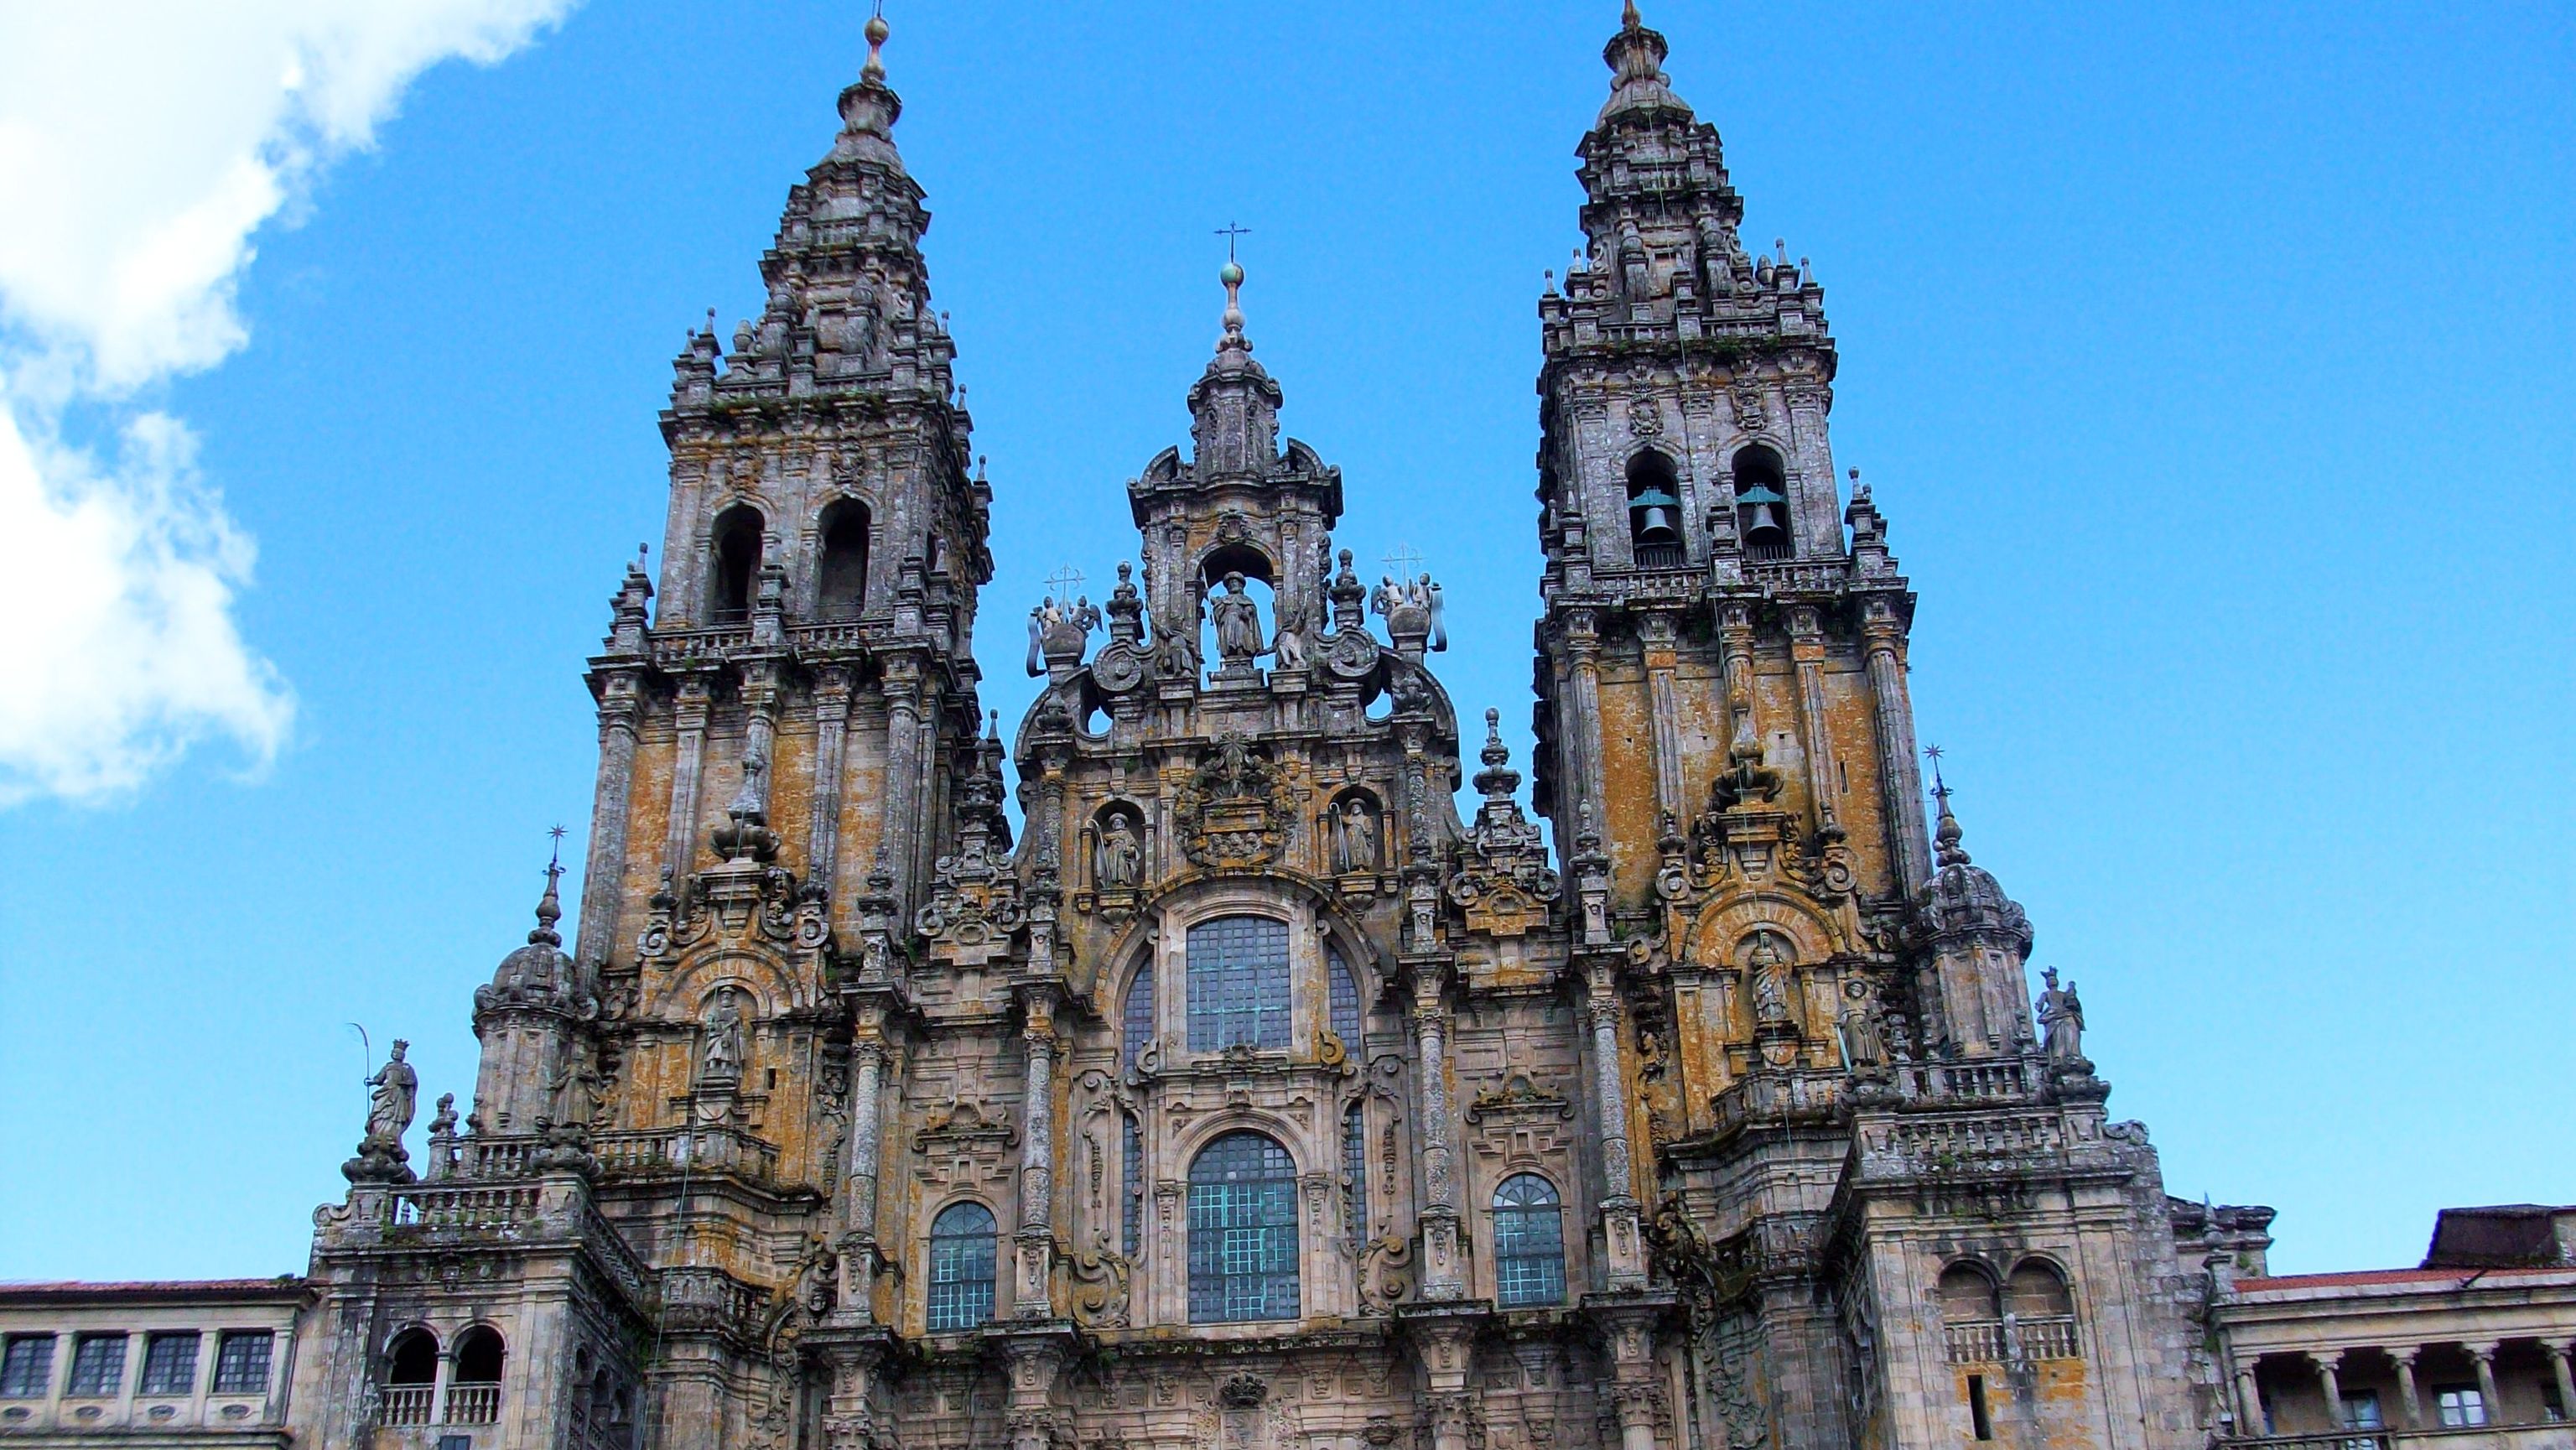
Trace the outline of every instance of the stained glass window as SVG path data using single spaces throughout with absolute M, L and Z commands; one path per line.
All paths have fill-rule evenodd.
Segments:
M 1150 960 L 1133 978 L 1123 1003 L 1122 1016 L 1121 1059 L 1125 1067 L 1135 1067 L 1154 1036 L 1154 972 Z
M 1497 1299 L 1505 1307 L 1562 1303 L 1566 1290 L 1561 1207 L 1557 1193 L 1546 1180 L 1534 1174 L 1518 1174 L 1504 1181 L 1493 1200 Z
M 1191 1051 L 1217 1051 L 1237 1045 L 1284 1049 L 1290 1042 L 1290 995 L 1287 924 L 1277 919 L 1245 916 L 1215 919 L 1190 926 L 1186 938 L 1188 1045 Z
M 995 1221 L 989 1210 L 973 1202 L 959 1202 L 946 1207 L 934 1220 L 930 1242 L 930 1269 L 928 1299 L 928 1328 L 934 1332 L 972 1329 L 992 1319 L 995 1296 L 996 1256 Z
M 1328 944 L 1326 950 L 1328 970 L 1329 1013 L 1331 1030 L 1342 1043 L 1345 1050 L 1355 1058 L 1361 1054 L 1362 1016 L 1360 997 L 1352 973 L 1337 948 Z
M 1191 1322 L 1230 1322 L 1296 1318 L 1300 1311 L 1295 1166 L 1283 1147 L 1262 1134 L 1245 1131 L 1224 1134 L 1200 1152 L 1189 1171 L 1189 1293 Z

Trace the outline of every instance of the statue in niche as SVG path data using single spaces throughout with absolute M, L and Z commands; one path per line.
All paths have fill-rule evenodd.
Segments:
M 701 1059 L 701 1080 L 705 1082 L 737 1082 L 741 1078 L 744 1051 L 743 1022 L 732 987 L 721 990 L 706 1026 Z
M 2085 1023 L 2081 1004 L 2073 980 L 2067 981 L 2061 990 L 2057 971 L 2052 967 L 2043 972 L 2045 989 L 2036 1003 L 2037 1017 L 2043 1032 L 2043 1051 L 2051 1061 L 2068 1062 L 2081 1060 L 2081 1038 Z
M 1105 820 L 1095 847 L 1094 868 L 1096 886 L 1102 890 L 1132 890 L 1137 886 L 1141 875 L 1142 842 L 1130 817 L 1125 812 L 1114 812 Z
M 1275 656 L 1276 667 L 1283 671 L 1296 671 L 1305 669 L 1307 645 L 1301 620 L 1292 617 L 1286 605 L 1274 604 L 1277 626 L 1269 651 Z
M 1769 936 L 1758 937 L 1748 962 L 1757 1023 L 1762 1025 L 1783 1024 L 1791 1020 L 1786 979 L 1787 959 Z
M 1249 661 L 1264 652 L 1258 618 L 1258 604 L 1246 593 L 1246 578 L 1241 572 L 1229 572 L 1223 579 L 1223 593 L 1211 600 L 1210 609 L 1215 627 L 1218 651 L 1221 661 L 1228 665 Z
M 1880 1014 L 1871 999 L 1871 987 L 1866 981 L 1855 979 L 1844 984 L 1845 1007 L 1838 1020 L 1844 1056 L 1848 1067 L 1857 1070 L 1882 1068 L 1888 1061 L 1885 1027 Z
M 1367 802 L 1357 795 L 1345 801 L 1335 820 L 1333 836 L 1337 871 L 1345 873 L 1374 871 L 1378 864 L 1378 840 L 1376 819 Z
M 399 1142 L 415 1117 L 417 1097 L 417 1073 L 405 1060 L 408 1044 L 406 1040 L 396 1039 L 391 1046 L 389 1059 L 380 1070 L 365 1082 L 372 1089 L 365 1137 L 371 1141 Z

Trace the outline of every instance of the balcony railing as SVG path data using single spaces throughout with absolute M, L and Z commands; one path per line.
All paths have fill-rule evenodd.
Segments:
M 425 1426 L 432 1423 L 434 1386 L 426 1384 L 388 1385 L 381 1390 L 379 1422 L 387 1426 Z
M 1945 1352 L 1951 1364 L 1981 1364 L 2080 1358 L 2077 1330 L 2071 1317 L 2052 1317 L 2011 1320 L 1973 1321 L 1944 1325 Z
M 452 1385 L 448 1391 L 446 1423 L 453 1425 L 490 1425 L 498 1422 L 501 1388 L 498 1383 L 461 1383 Z

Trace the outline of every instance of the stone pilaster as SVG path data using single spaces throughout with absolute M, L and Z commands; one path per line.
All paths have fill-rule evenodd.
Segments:
M 576 933 L 576 956 L 586 978 L 593 981 L 611 954 L 627 864 L 629 804 L 642 710 L 640 676 L 635 670 L 604 671 L 599 680 L 598 720 L 600 755 L 584 872 L 581 918 Z
M 698 804 L 705 738 L 711 703 L 706 678 L 693 674 L 681 680 L 675 705 L 676 749 L 663 855 L 663 868 L 676 879 L 686 877 L 696 863 Z
M 1043 1319 L 1052 1316 L 1054 1129 L 1056 1114 L 1054 998 L 1052 992 L 1041 988 L 1025 993 L 1025 1119 L 1021 1146 L 1019 1226 L 1015 1241 L 1014 1316 L 1025 1319 Z
M 1872 693 L 1874 728 L 1889 844 L 1902 891 L 1910 897 L 1930 879 L 1931 863 L 1910 702 L 1905 676 L 1904 634 L 1893 603 L 1886 596 L 1871 596 L 1862 606 L 1861 619 L 1867 674 Z

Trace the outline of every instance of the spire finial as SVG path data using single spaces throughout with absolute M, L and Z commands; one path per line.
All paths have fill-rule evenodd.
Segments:
M 1635 0 L 1624 0 L 1623 6 L 1622 25 L 1623 30 L 1642 29 L 1643 22 Z
M 562 914 L 559 896 L 558 881 L 564 870 L 560 863 L 560 844 L 567 832 L 563 826 L 557 825 L 550 828 L 548 833 L 552 841 L 550 860 L 545 870 L 546 886 L 535 913 L 539 925 L 528 936 L 529 943 L 560 947 L 562 941 L 555 927 Z
M 1969 864 L 1971 858 L 1961 845 L 1963 831 L 1950 805 L 1951 790 L 1943 779 L 1940 764 L 1944 754 L 1940 746 L 1934 744 L 1926 746 L 1923 753 L 1933 766 L 1935 782 L 1932 792 L 1938 806 L 1935 838 L 1939 864 L 1944 867 Z
M 1240 308 L 1239 292 L 1246 275 L 1237 258 L 1237 240 L 1251 230 L 1229 220 L 1228 226 L 1217 230 L 1215 234 L 1226 237 L 1228 244 L 1228 258 L 1220 270 L 1220 280 L 1227 293 L 1227 304 L 1221 320 L 1225 332 L 1219 343 L 1221 348 L 1230 346 L 1250 350 L 1244 335 L 1244 318 Z
M 862 68 L 862 77 L 882 80 L 885 70 L 882 58 L 882 47 L 890 34 L 890 27 L 883 17 L 881 0 L 878 1 L 862 31 L 869 45 L 868 54 Z

